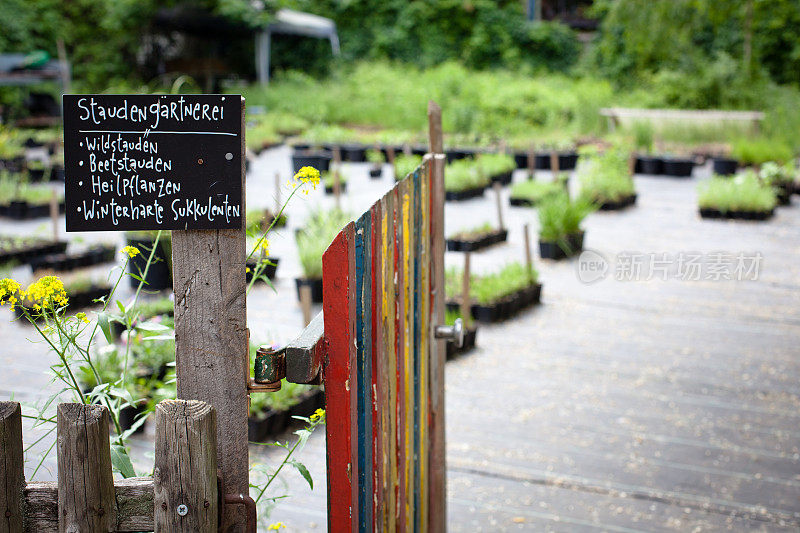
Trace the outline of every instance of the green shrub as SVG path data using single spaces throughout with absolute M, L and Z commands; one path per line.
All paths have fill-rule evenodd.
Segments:
M 752 212 L 769 212 L 777 205 L 776 195 L 772 187 L 761 182 L 756 174 L 750 170 L 731 178 L 714 176 L 710 179 L 698 185 L 698 204 L 701 209 L 706 208 L 715 209 L 723 213 L 747 211 Z
M 602 152 L 594 147 L 585 147 L 580 150 L 580 156 L 576 172 L 576 177 L 580 183 L 581 195 L 593 202 L 601 203 L 620 200 L 634 194 L 634 185 L 629 168 L 629 154 L 625 151 L 618 148 L 612 148 Z
M 490 178 L 482 173 L 480 167 L 472 159 L 462 159 L 454 161 L 446 166 L 445 171 L 445 190 L 449 192 L 457 192 L 489 186 Z
M 562 194 L 564 191 L 564 184 L 557 182 L 545 182 L 530 180 L 519 182 L 512 185 L 509 196 L 513 199 L 527 200 L 536 205 L 548 196 Z
M 595 210 L 595 205 L 583 196 L 573 201 L 566 193 L 546 196 L 539 204 L 537 210 L 540 226 L 539 236 L 541 240 L 554 242 L 562 240 L 568 236 L 580 232 L 580 226 L 585 217 Z
M 792 159 L 793 155 L 792 148 L 780 140 L 764 138 L 751 139 L 743 138 L 734 142 L 732 152 L 732 156 L 745 165 L 760 165 L 770 161 L 774 161 L 784 163 Z
M 296 240 L 298 248 L 299 256 L 304 278 L 309 279 L 322 279 L 322 255 L 339 232 L 351 219 L 350 214 L 335 208 L 327 211 L 320 209 L 313 212 L 306 223 L 305 227 L 296 233 Z
M 791 164 L 781 165 L 771 161 L 763 164 L 759 172 L 759 177 L 764 183 L 773 187 L 781 187 L 792 184 L 795 178 L 795 173 Z

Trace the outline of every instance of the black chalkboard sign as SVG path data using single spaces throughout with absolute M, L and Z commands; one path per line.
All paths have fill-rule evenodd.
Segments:
M 244 208 L 242 200 L 242 108 L 240 95 L 63 95 L 66 231 L 146 230 L 167 229 L 241 229 Z

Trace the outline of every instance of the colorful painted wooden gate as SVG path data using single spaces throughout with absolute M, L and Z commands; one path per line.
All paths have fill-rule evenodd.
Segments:
M 323 308 L 326 354 L 323 369 L 327 406 L 329 531 L 445 531 L 444 416 L 444 341 L 435 339 L 434 330 L 444 320 L 443 243 L 443 155 L 427 155 L 421 166 L 338 234 L 323 257 Z

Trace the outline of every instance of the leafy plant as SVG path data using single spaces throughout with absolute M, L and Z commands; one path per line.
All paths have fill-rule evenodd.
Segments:
M 463 230 L 460 231 L 448 237 L 449 239 L 464 240 L 473 240 L 490 233 L 494 233 L 498 230 L 487 222 L 475 227 Z
M 334 171 L 323 172 L 322 178 L 324 185 L 326 189 L 334 189 L 336 181 Z M 342 187 L 346 185 L 348 180 L 347 176 L 341 172 L 339 172 L 339 182 Z
M 581 195 L 594 202 L 601 203 L 612 201 L 618 201 L 635 193 L 634 185 L 629 168 L 629 153 L 618 148 L 612 148 L 602 152 L 595 147 L 588 146 L 581 149 L 576 173 L 581 189 Z
M 585 197 L 581 196 L 574 201 L 565 193 L 546 196 L 539 204 L 537 210 L 540 226 L 539 234 L 542 241 L 558 242 L 564 240 L 567 236 L 575 234 L 581 230 L 581 224 L 585 217 L 595 210 L 596 206 Z
M 367 161 L 371 163 L 377 167 L 381 165 L 385 162 L 385 158 L 383 152 L 377 149 L 368 149 L 366 152 L 366 157 Z
M 652 123 L 648 121 L 636 121 L 633 125 L 634 142 L 636 149 L 648 154 L 652 152 L 654 141 L 654 129 Z
M 475 162 L 481 174 L 486 177 L 490 178 L 513 171 L 517 166 L 512 156 L 504 153 L 483 153 L 476 157 Z
M 791 164 L 781 165 L 774 162 L 765 162 L 762 166 L 759 172 L 759 178 L 765 183 L 773 187 L 785 187 L 792 184 L 795 178 L 794 170 Z
M 714 176 L 710 179 L 698 185 L 698 203 L 700 208 L 713 208 L 723 213 L 734 212 L 770 212 L 777 204 L 776 194 L 772 187 L 761 182 L 756 174 L 751 171 L 746 171 L 732 178 Z
M 787 144 L 777 139 L 759 138 L 754 139 L 746 138 L 736 140 L 733 144 L 731 155 L 745 165 L 760 165 L 770 161 L 785 163 L 789 161 L 793 155 L 791 147 Z

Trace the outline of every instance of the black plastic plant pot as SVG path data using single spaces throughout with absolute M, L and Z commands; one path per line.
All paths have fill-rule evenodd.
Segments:
M 599 202 L 599 209 L 604 211 L 617 210 L 623 209 L 627 207 L 631 206 L 635 204 L 637 199 L 637 194 L 633 194 L 626 197 L 622 198 L 618 200 L 613 200 L 603 201 Z
M 363 145 L 349 144 L 345 144 L 340 147 L 340 150 L 342 161 L 349 162 L 366 162 L 366 149 Z
M 648 156 L 641 156 L 638 158 L 640 165 L 640 173 L 648 175 L 661 175 L 664 171 L 664 159 L 660 157 Z
M 330 166 L 330 162 L 332 157 L 330 151 L 309 151 L 295 152 L 292 156 L 293 173 L 297 173 L 302 167 L 309 166 L 313 167 L 321 172 L 328 171 Z
M 512 181 L 513 171 L 509 171 L 507 172 L 501 173 L 491 177 L 491 183 L 499 183 L 504 186 L 509 185 Z
M 43 180 L 45 173 L 45 169 L 41 168 L 35 169 L 29 169 L 28 172 L 29 180 L 32 182 L 39 182 Z
M 463 343 L 461 347 L 457 347 L 454 341 L 447 341 L 446 346 L 446 356 L 448 360 L 456 357 L 461 354 L 468 352 L 474 349 L 476 345 L 477 327 L 465 328 Z
M 509 197 L 509 205 L 514 206 L 532 206 L 536 204 L 532 199 L 528 198 L 518 197 Z
M 556 260 L 565 259 L 580 254 L 583 249 L 584 231 L 569 235 L 558 241 L 549 241 L 539 240 L 540 257 L 543 259 L 551 259 Z
M 150 265 L 146 276 L 144 279 L 146 283 L 143 288 L 149 291 L 158 291 L 172 288 L 171 257 L 167 257 L 162 240 L 155 251 L 153 260 Z M 128 271 L 139 276 L 144 273 L 151 250 L 154 245 L 154 240 L 127 238 L 127 244 L 140 250 L 140 253 L 130 259 L 128 266 Z M 135 289 L 139 286 L 140 281 L 130 276 L 130 286 Z
M 694 162 L 692 159 L 678 158 L 665 158 L 663 161 L 663 174 L 667 176 L 676 177 L 691 177 L 693 172 Z
M 341 194 L 342 194 L 346 193 L 347 189 L 347 182 L 345 181 L 341 181 L 339 185 L 340 193 Z M 327 184 L 325 187 L 325 193 L 329 195 L 333 194 L 335 193 L 333 184 L 329 186 Z
M 515 163 L 517 169 L 527 169 L 528 167 L 527 157 L 527 153 L 523 152 L 517 152 L 513 155 Z
M 269 262 L 265 267 L 261 274 L 265 276 L 270 280 L 274 280 L 276 276 L 276 272 L 280 260 L 276 257 L 267 257 Z M 256 267 L 257 262 L 252 259 L 247 262 L 246 279 L 247 283 L 250 283 Z
M 462 201 L 483 196 L 486 187 L 478 187 L 474 188 L 456 191 L 445 191 L 445 201 Z
M 452 163 L 454 161 L 471 157 L 475 156 L 475 150 L 463 149 L 450 149 L 446 151 L 446 158 L 448 163 Z
M 578 156 L 577 152 L 566 152 L 564 153 L 560 153 L 558 157 L 559 159 L 559 170 L 562 171 L 571 170 L 575 169 L 578 161 Z
M 464 252 L 471 252 L 479 250 L 507 240 L 508 231 L 504 229 L 487 233 L 481 236 L 471 240 L 461 239 L 446 239 L 447 251 Z
M 735 174 L 738 168 L 738 161 L 733 159 L 727 158 L 713 158 L 712 163 L 712 169 L 713 173 L 719 175 L 724 176 L 731 175 Z
M 315 279 L 295 278 L 298 300 L 300 300 L 301 287 L 308 286 L 311 288 L 311 293 L 312 303 L 322 303 L 323 293 L 322 287 L 323 287 L 321 279 Z
M 374 179 L 378 179 L 382 177 L 382 168 L 378 167 L 379 168 L 372 168 L 369 170 L 369 174 L 370 178 Z
M 728 211 L 724 212 L 714 208 L 700 208 L 699 211 L 701 218 L 708 219 L 724 219 L 735 220 L 758 221 L 764 221 L 770 219 L 774 214 L 774 209 L 766 212 L 742 211 Z
M 548 153 L 536 153 L 534 157 L 534 166 L 535 170 L 549 170 L 551 167 L 551 155 L 548 151 Z
M 28 209 L 28 203 L 24 201 L 11 201 L 8 205 L 7 216 L 12 219 L 17 220 L 23 219 L 27 217 Z

